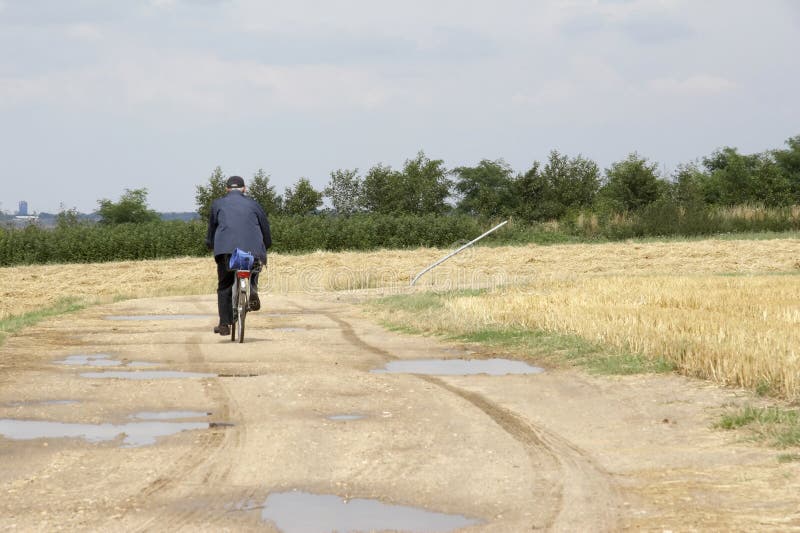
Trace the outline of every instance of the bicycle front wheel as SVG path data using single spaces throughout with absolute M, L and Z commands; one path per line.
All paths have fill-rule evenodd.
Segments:
M 237 330 L 239 339 L 239 343 L 243 343 L 244 339 L 245 326 L 245 322 L 248 306 L 248 296 L 246 291 L 243 290 L 239 291 L 238 301 L 236 322 L 233 329 Z

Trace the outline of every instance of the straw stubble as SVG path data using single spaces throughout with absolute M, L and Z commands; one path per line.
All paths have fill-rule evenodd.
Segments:
M 466 331 L 487 327 L 541 330 L 576 334 L 590 340 L 673 361 L 684 373 L 735 386 L 759 387 L 767 382 L 772 392 L 791 399 L 800 398 L 800 366 L 798 360 L 800 304 L 800 242 L 796 238 L 746 241 L 722 240 L 641 243 L 579 244 L 552 246 L 480 247 L 469 249 L 425 275 L 413 291 L 487 288 L 485 294 L 448 297 L 445 307 L 408 315 L 408 322 L 418 322 L 425 330 Z M 178 294 L 212 294 L 215 289 L 215 266 L 211 257 L 79 265 L 44 265 L 0 269 L 0 319 L 47 307 L 64 298 L 77 298 L 89 302 Z M 435 249 L 329 253 L 319 252 L 302 255 L 271 255 L 261 288 L 267 293 L 346 291 L 371 294 L 409 293 L 408 284 L 415 274 L 447 252 Z

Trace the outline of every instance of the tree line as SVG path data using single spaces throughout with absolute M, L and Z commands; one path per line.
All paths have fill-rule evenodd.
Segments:
M 745 155 L 730 147 L 720 148 L 701 160 L 681 165 L 671 175 L 661 175 L 657 164 L 634 152 L 601 171 L 597 163 L 580 155 L 570 157 L 553 149 L 544 163 L 536 161 L 524 172 L 515 172 L 504 160 L 481 160 L 476 166 L 458 166 L 448 170 L 442 160 L 429 158 L 423 151 L 405 161 L 401 169 L 378 163 L 362 175 L 358 169 L 339 169 L 331 172 L 327 186 L 317 191 L 308 178 L 300 178 L 281 195 L 270 182 L 270 176 L 260 168 L 247 183 L 249 195 L 259 202 L 269 215 L 302 215 L 326 213 L 344 216 L 366 213 L 385 215 L 440 215 L 457 213 L 487 218 L 510 217 L 525 222 L 560 220 L 588 212 L 607 216 L 613 213 L 639 213 L 656 205 L 697 212 L 713 206 L 756 205 L 771 207 L 800 206 L 800 139 L 799 135 L 786 140 L 786 148 Z M 99 200 L 97 213 L 102 224 L 150 222 L 159 219 L 158 214 L 147 207 L 147 189 L 125 190 L 119 201 Z M 217 166 L 205 183 L 195 186 L 196 210 L 204 221 L 209 217 L 211 201 L 225 195 L 226 174 Z M 78 214 L 67 211 L 58 214 L 58 222 L 72 222 Z M 324 198 L 329 198 L 330 208 L 322 209 Z
M 525 172 L 515 172 L 504 160 L 481 160 L 476 166 L 463 166 L 447 169 L 442 160 L 430 159 L 422 150 L 399 169 L 377 163 L 362 175 L 358 169 L 339 169 L 331 172 L 327 186 L 317 191 L 307 178 L 301 178 L 280 196 L 270 182 L 270 176 L 260 168 L 248 183 L 248 194 L 258 201 L 268 214 L 302 215 L 325 212 L 343 216 L 365 213 L 389 215 L 420 215 L 458 213 L 490 218 L 510 217 L 529 222 L 556 220 L 585 211 L 603 214 L 640 211 L 657 203 L 698 210 L 711 206 L 758 205 L 769 207 L 781 207 L 800 204 L 800 135 L 786 140 L 786 147 L 754 154 L 742 154 L 736 148 L 724 147 L 697 161 L 681 165 L 671 175 L 661 175 L 657 164 L 634 152 L 601 171 L 597 163 L 580 155 L 570 157 L 553 149 L 544 163 L 536 161 Z M 196 187 L 196 206 L 202 218 L 207 218 L 212 200 L 225 194 L 225 174 L 218 166 L 205 183 Z M 330 207 L 322 210 L 324 197 L 329 199 Z
M 516 172 L 502 160 L 482 160 L 476 166 L 446 169 L 442 161 L 431 159 L 421 152 L 397 169 L 379 163 L 362 175 L 357 169 L 332 171 L 326 188 L 318 191 L 303 177 L 279 195 L 262 169 L 248 182 L 248 193 L 262 205 L 270 216 L 276 252 L 301 252 L 317 250 L 361 250 L 426 246 L 449 247 L 481 234 L 496 219 L 510 217 L 511 222 L 484 242 L 491 244 L 546 243 L 627 239 L 648 236 L 693 236 L 734 233 L 800 231 L 800 136 L 789 139 L 785 148 L 750 155 L 725 147 L 698 161 L 681 166 L 669 176 L 660 175 L 657 164 L 634 153 L 601 171 L 596 163 L 584 157 L 551 152 L 544 163 L 534 162 L 526 172 Z M 201 220 L 165 221 L 147 205 L 147 189 L 126 189 L 118 201 L 99 199 L 96 224 L 71 209 L 57 213 L 55 228 L 48 229 L 32 223 L 22 228 L 0 226 L 0 265 L 145 259 L 207 254 L 204 243 L 208 210 L 213 199 L 224 195 L 226 176 L 218 166 L 204 184 L 196 186 L 196 203 Z M 323 208 L 322 198 L 328 198 L 330 206 Z

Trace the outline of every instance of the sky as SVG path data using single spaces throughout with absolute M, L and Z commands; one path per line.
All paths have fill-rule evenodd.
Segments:
M 656 163 L 665 174 L 728 145 L 748 154 L 783 147 L 787 139 L 800 134 L 800 68 L 800 2 L 789 0 L 301 0 L 0 0 L 0 210 L 13 214 L 24 199 L 32 212 L 95 211 L 99 199 L 118 200 L 126 189 L 147 188 L 150 208 L 160 211 L 195 211 L 195 186 L 207 183 L 215 167 L 248 180 L 262 168 L 279 194 L 305 176 L 319 191 L 328 183 L 331 170 L 358 168 L 362 174 L 378 163 L 398 168 L 420 151 L 452 168 L 501 158 L 521 173 L 553 151 L 592 158 L 602 169 L 634 152 Z

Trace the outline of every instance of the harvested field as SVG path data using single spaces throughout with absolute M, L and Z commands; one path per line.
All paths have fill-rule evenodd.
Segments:
M 800 472 L 795 437 L 784 438 L 781 451 L 749 441 L 750 429 L 721 431 L 713 425 L 749 412 L 797 416 L 778 401 L 670 373 L 599 376 L 565 366 L 542 364 L 545 372 L 502 376 L 425 376 L 379 372 L 391 363 L 496 357 L 495 346 L 474 347 L 388 330 L 374 323 L 383 308 L 392 319 L 426 331 L 521 330 L 532 339 L 548 337 L 536 328 L 571 333 L 678 360 L 681 371 L 732 385 L 772 380 L 770 392 L 796 400 L 798 295 L 797 240 L 749 242 L 722 241 L 475 249 L 440 266 L 409 289 L 411 276 L 444 254 L 440 249 L 272 257 L 262 293 L 263 311 L 248 316 L 248 339 L 243 345 L 211 333 L 216 320 L 215 267 L 210 258 L 2 269 L 2 316 L 20 315 L 68 298 L 101 303 L 68 315 L 0 321 L 0 331 L 18 331 L 0 345 L 0 421 L 6 425 L 0 443 L 5 468 L 0 469 L 0 529 L 96 531 L 270 529 L 261 512 L 271 496 L 288 490 L 352 500 L 366 498 L 477 520 L 476 531 L 786 531 L 800 528 L 797 500 Z M 125 433 L 102 443 L 55 432 L 34 440 L 16 432 L 42 422 L 59 427 L 151 427 L 142 414 L 193 413 L 192 427 L 143 446 L 127 447 Z M 530 346 L 547 364 L 561 345 Z M 364 300 L 394 293 L 400 296 L 364 310 Z M 163 296 L 114 302 L 121 297 Z M 795 423 L 769 430 L 795 430 Z M 155 364 L 153 372 L 133 367 Z M 434 305 L 402 306 L 417 301 Z
M 426 332 L 444 334 L 465 334 L 488 330 L 538 330 L 574 334 L 591 341 L 669 361 L 682 373 L 714 381 L 721 384 L 761 390 L 793 400 L 800 398 L 800 360 L 797 355 L 800 344 L 800 276 L 753 275 L 730 277 L 700 274 L 669 276 L 612 276 L 542 281 L 525 287 L 503 288 L 480 294 L 453 294 L 444 299 L 444 306 L 422 309 L 385 311 L 384 318 Z
M 755 241 L 711 240 L 688 242 L 585 244 L 578 245 L 481 247 L 470 249 L 439 266 L 418 282 L 418 287 L 442 290 L 495 286 L 536 284 L 542 280 L 616 275 L 622 276 L 730 274 L 800 273 L 800 239 L 776 239 Z M 152 261 L 133 261 L 90 264 L 42 265 L 0 268 L 0 319 L 36 309 L 66 297 L 74 297 L 91 300 L 181 294 L 187 295 L 212 293 L 215 287 L 215 266 L 211 258 L 180 258 Z M 266 279 L 270 290 L 283 293 L 374 288 L 393 289 L 405 292 L 409 282 L 417 272 L 444 255 L 446 251 L 434 249 L 368 251 L 366 252 L 318 252 L 302 255 L 270 255 Z
M 317 252 L 305 255 L 272 255 L 265 280 L 270 293 L 353 291 L 381 294 L 406 293 L 413 290 L 492 289 L 478 296 L 450 298 L 444 310 L 402 318 L 411 324 L 430 332 L 470 331 L 488 327 L 527 328 L 578 334 L 584 338 L 674 361 L 682 372 L 724 384 L 754 388 L 768 383 L 772 393 L 791 399 L 800 398 L 800 362 L 798 358 L 800 307 L 800 244 L 796 238 L 752 241 L 712 240 L 688 242 L 598 244 L 475 248 L 451 259 L 422 278 L 415 289 L 407 287 L 414 274 L 446 253 L 435 249 L 340 253 Z M 163 295 L 213 293 L 215 286 L 215 269 L 211 258 L 186 258 L 169 260 L 79 265 L 50 265 L 1 269 L 2 283 L 0 318 L 27 312 L 68 297 L 94 301 Z

